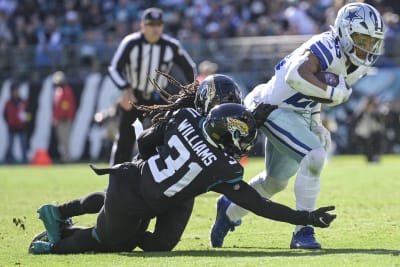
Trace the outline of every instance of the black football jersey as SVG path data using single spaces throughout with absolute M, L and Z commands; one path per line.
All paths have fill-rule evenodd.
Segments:
M 243 167 L 232 157 L 228 155 L 207 141 L 202 129 L 202 125 L 205 119 L 198 112 L 190 108 L 177 110 L 172 119 L 168 122 L 163 130 L 164 140 L 164 145 L 157 147 L 158 153 L 148 159 L 142 168 L 141 190 L 144 199 L 150 207 L 156 211 L 163 211 L 181 201 L 192 198 L 210 190 L 215 186 L 221 183 L 235 183 L 243 179 Z

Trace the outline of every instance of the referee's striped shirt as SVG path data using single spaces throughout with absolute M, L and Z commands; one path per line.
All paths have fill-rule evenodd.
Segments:
M 147 93 L 153 92 L 154 88 L 148 79 L 155 79 L 162 89 L 167 86 L 167 82 L 166 78 L 157 74 L 154 70 L 159 70 L 168 74 L 175 63 L 182 71 L 187 81 L 191 83 L 197 73 L 195 63 L 182 46 L 179 41 L 163 33 L 158 42 L 151 44 L 146 41 L 142 32 L 136 32 L 126 36 L 121 42 L 115 52 L 108 70 L 111 78 L 114 82 L 121 90 L 129 87 Z

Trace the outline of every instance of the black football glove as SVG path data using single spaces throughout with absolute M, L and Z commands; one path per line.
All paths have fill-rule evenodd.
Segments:
M 309 211 L 308 223 L 316 227 L 326 228 L 329 227 L 331 222 L 336 218 L 336 214 L 330 214 L 326 212 L 329 211 L 336 209 L 335 208 L 334 206 L 329 206 L 325 207 L 322 207 L 314 211 L 310 212 Z
M 263 103 L 259 103 L 252 112 L 252 114 L 256 121 L 257 128 L 263 126 L 265 121 L 271 112 L 277 108 L 277 107 L 278 106 L 269 104 Z

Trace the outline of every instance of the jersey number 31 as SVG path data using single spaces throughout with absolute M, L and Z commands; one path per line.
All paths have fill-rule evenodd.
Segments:
M 174 195 L 180 191 L 193 181 L 202 170 L 202 167 L 198 163 L 194 162 L 187 163 L 190 159 L 190 153 L 179 138 L 175 135 L 172 135 L 168 142 L 168 146 L 175 149 L 178 153 L 178 157 L 175 159 L 173 159 L 170 154 L 165 160 L 166 168 L 160 170 L 155 161 L 161 157 L 159 155 L 155 155 L 148 160 L 149 167 L 154 178 L 155 182 L 160 183 L 178 173 L 182 168 L 188 168 L 187 172 L 185 172 L 177 182 L 172 185 L 165 191 L 164 190 L 164 195 L 170 197 Z

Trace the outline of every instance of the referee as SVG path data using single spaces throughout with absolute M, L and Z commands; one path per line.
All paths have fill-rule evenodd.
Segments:
M 130 34 L 124 37 L 114 54 L 110 65 L 108 69 L 110 77 L 122 92 L 122 98 L 120 102 L 121 114 L 119 125 L 119 135 L 118 140 L 114 144 L 110 163 L 115 164 L 130 161 L 134 143 L 136 139 L 135 132 L 132 124 L 137 118 L 142 121 L 143 113 L 132 107 L 131 102 L 137 105 L 143 105 L 166 104 L 160 96 L 158 92 L 149 81 L 155 79 L 161 88 L 165 88 L 168 83 L 166 78 L 156 73 L 156 70 L 169 73 L 173 65 L 177 65 L 182 71 L 187 81 L 192 82 L 196 75 L 196 66 L 194 62 L 182 46 L 179 41 L 163 33 L 164 26 L 162 9 L 157 8 L 149 8 L 144 11 L 142 17 L 140 26 L 142 30 Z

